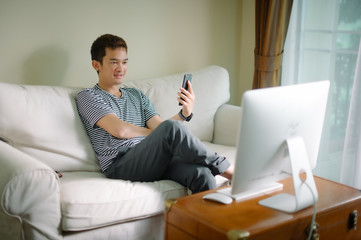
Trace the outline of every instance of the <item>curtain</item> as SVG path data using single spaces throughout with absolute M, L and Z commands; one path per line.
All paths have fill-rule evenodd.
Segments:
M 287 33 L 288 26 L 291 13 L 293 0 L 256 0 L 256 27 L 255 31 L 256 37 L 256 41 L 254 53 L 255 59 L 255 66 L 253 82 L 253 89 L 280 85 L 282 56 L 284 44 Z
M 333 0 L 294 0 L 292 12 L 284 48 L 281 85 L 289 85 L 329 79 L 331 85 L 329 95 L 317 165 L 313 171 L 315 175 L 361 189 L 361 110 L 360 106 L 361 100 L 361 49 L 361 16 L 360 12 L 361 0 L 349 0 L 345 1 Z
M 352 93 L 347 127 L 345 141 L 341 172 L 341 182 L 359 189 L 361 189 L 361 131 L 360 127 L 361 123 L 361 110 L 360 106 L 361 100 L 361 40 L 360 43 L 356 67 L 353 89 Z

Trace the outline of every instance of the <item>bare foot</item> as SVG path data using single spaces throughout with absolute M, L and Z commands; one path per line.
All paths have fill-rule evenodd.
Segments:
M 232 164 L 225 172 L 220 175 L 226 178 L 230 181 L 232 180 L 232 178 L 234 171 L 234 167 Z

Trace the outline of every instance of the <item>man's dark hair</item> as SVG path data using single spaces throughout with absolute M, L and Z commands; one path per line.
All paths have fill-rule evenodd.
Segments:
M 124 48 L 127 52 L 127 45 L 125 41 L 125 40 L 120 37 L 110 34 L 104 34 L 97 38 L 93 43 L 91 47 L 91 56 L 92 60 L 94 60 L 98 61 L 102 63 L 103 58 L 105 55 L 105 49 L 108 48 L 114 49 L 119 48 Z

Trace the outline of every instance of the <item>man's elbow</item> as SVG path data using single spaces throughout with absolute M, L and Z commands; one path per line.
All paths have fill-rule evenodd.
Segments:
M 116 129 L 112 129 L 109 133 L 116 138 L 122 139 L 126 139 L 130 137 L 128 136 L 129 134 L 126 129 L 120 128 L 121 129 L 114 128 Z

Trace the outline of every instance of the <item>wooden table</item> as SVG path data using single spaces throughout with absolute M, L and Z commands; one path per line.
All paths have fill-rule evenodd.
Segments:
M 226 205 L 202 199 L 204 195 L 216 190 L 212 190 L 176 199 L 174 203 L 169 205 L 165 216 L 166 225 L 165 238 L 169 240 L 220 239 L 306 239 L 307 235 L 306 230 L 310 225 L 314 207 L 310 207 L 293 214 L 290 214 L 264 207 L 258 204 L 259 200 L 266 198 L 277 193 L 270 194 L 239 202 L 234 202 L 230 205 Z M 315 181 L 319 197 L 317 204 L 317 212 L 316 221 L 319 227 L 315 231 L 315 237 L 319 236 L 321 240 L 338 239 L 361 239 L 361 227 L 360 223 L 361 201 L 361 193 L 356 189 L 315 176 Z M 292 179 L 289 178 L 280 182 L 284 184 L 282 192 L 293 193 Z

